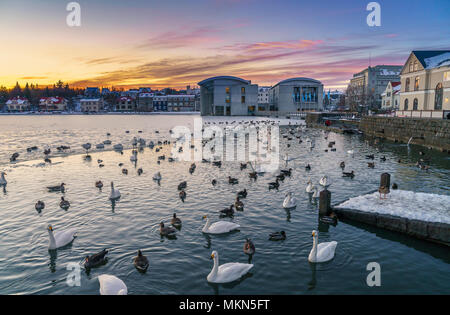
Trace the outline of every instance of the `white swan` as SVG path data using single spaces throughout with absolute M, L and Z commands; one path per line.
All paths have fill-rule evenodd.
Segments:
M 105 274 L 101 275 L 99 275 L 98 278 L 100 285 L 100 294 L 103 295 L 127 295 L 128 291 L 127 292 L 127 287 L 123 281 L 116 277 L 111 275 Z
M 234 281 L 240 279 L 244 275 L 249 272 L 250 269 L 254 266 L 253 264 L 239 263 L 227 263 L 219 266 L 219 256 L 217 251 L 213 251 L 211 257 L 214 261 L 214 265 L 211 271 L 207 277 L 207 281 L 213 283 L 226 283 Z
M 319 184 L 325 188 L 329 187 L 331 185 L 331 181 L 329 180 L 328 176 L 324 176 L 320 179 Z
M 162 173 L 158 172 L 153 176 L 153 180 L 158 181 L 160 181 L 162 178 L 161 174 Z
M 313 186 L 312 189 L 313 192 L 312 197 L 314 200 L 315 202 L 320 196 L 320 194 L 318 188 L 315 186 Z
M 296 207 L 297 205 L 297 198 L 293 197 L 293 193 L 292 192 L 288 192 L 283 202 L 283 208 L 287 209 Z
M 1 172 L 0 181 L 0 186 L 6 186 L 7 184 L 7 182 L 5 178 L 6 173 L 5 172 Z
M 350 155 L 354 155 L 354 150 L 352 149 L 353 150 L 349 150 L 346 152 Z
M 48 225 L 47 229 L 49 234 L 49 249 L 52 250 L 57 249 L 66 245 L 72 242 L 74 239 L 76 233 L 76 229 L 69 229 L 61 231 L 58 231 L 54 232 L 53 229 L 52 225 Z
M 313 242 L 313 247 L 309 255 L 308 260 L 309 262 L 318 263 L 325 262 L 330 260 L 334 258 L 336 246 L 337 246 L 337 242 L 336 241 L 326 242 L 318 244 L 318 235 L 317 231 L 313 230 L 312 232 Z
M 119 190 L 114 188 L 114 184 L 115 183 L 111 182 L 111 188 L 110 199 L 112 200 L 116 200 L 120 198 L 121 196 L 121 194 Z
M 220 234 L 227 233 L 236 229 L 240 228 L 240 225 L 235 223 L 224 221 L 219 221 L 212 224 L 211 223 L 210 219 L 206 216 L 204 216 L 203 219 L 207 219 L 207 221 L 205 225 L 202 230 L 203 233 L 212 234 Z

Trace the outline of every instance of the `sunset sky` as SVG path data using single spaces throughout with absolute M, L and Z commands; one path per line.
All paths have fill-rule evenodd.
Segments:
M 392 0 L 378 1 L 381 5 L 381 27 L 369 27 L 366 23 L 368 0 L 318 0 L 314 1 L 294 0 L 171 0 L 158 1 L 150 0 L 109 1 L 105 0 L 80 0 L 82 25 L 74 28 L 67 26 L 66 21 L 68 0 L 0 0 L 0 85 L 11 87 L 18 81 L 22 86 L 27 82 L 42 85 L 52 84 L 60 79 L 76 86 L 132 87 L 141 86 L 182 88 L 189 84 L 193 85 L 205 78 L 218 75 L 231 75 L 245 78 L 261 85 L 272 85 L 283 79 L 302 76 L 321 80 L 327 89 L 344 89 L 353 74 L 368 66 L 371 55 L 371 64 L 403 64 L 412 49 L 450 49 L 450 0 Z

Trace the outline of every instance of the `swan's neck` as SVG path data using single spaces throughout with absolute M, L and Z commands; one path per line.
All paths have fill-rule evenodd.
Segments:
M 217 275 L 218 271 L 219 263 L 219 259 L 217 255 L 214 258 L 214 265 L 212 270 L 211 271 L 210 275 L 211 277 L 215 277 Z
M 56 247 L 56 241 L 54 237 L 53 231 L 49 230 L 48 231 L 50 240 L 49 247 L 51 249 L 55 249 Z
M 211 224 L 211 223 L 209 218 L 208 217 L 205 225 L 203 229 L 205 231 L 207 231 L 209 228 Z
M 313 237 L 313 246 L 312 250 L 310 254 L 310 258 L 311 258 L 315 261 L 317 257 L 317 237 Z

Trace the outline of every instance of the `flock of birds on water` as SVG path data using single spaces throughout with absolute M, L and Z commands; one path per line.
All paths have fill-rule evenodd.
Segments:
M 212 251 L 211 258 L 214 262 L 213 268 L 207 277 L 207 281 L 213 283 L 228 283 L 238 280 L 250 271 L 254 265 L 250 263 L 252 255 L 256 253 L 256 248 L 251 239 L 247 237 L 243 246 L 243 252 L 249 256 L 249 263 L 243 263 L 233 262 L 220 265 L 218 251 Z M 334 258 L 337 245 L 336 241 L 318 243 L 318 231 L 312 231 L 313 245 L 307 260 L 312 263 L 320 263 L 329 261 Z M 53 225 L 48 225 L 47 229 L 49 237 L 49 250 L 56 250 L 64 247 L 72 243 L 76 237 L 77 230 L 71 228 L 54 230 Z M 120 279 L 113 275 L 104 274 L 97 277 L 100 284 L 100 294 L 105 295 L 123 295 L 128 293 L 126 284 Z M 224 234 L 240 229 L 240 224 L 223 220 L 212 222 L 210 217 L 205 215 L 202 219 L 207 220 L 201 232 L 207 234 Z M 249 191 L 245 189 L 238 192 L 234 203 L 219 212 L 219 218 L 231 218 L 235 215 L 235 211 L 243 211 L 245 206 L 242 200 L 247 197 Z M 161 237 L 174 238 L 182 225 L 182 221 L 174 212 L 168 227 L 161 221 L 159 230 Z M 83 264 L 86 270 L 104 265 L 107 261 L 108 250 L 104 249 L 100 252 L 85 257 Z M 287 148 L 291 147 L 289 142 L 297 138 L 298 142 L 302 144 L 301 133 L 305 127 L 300 125 L 296 127 L 289 125 L 282 135 L 288 141 Z M 248 162 L 240 164 L 240 172 L 249 169 L 248 175 L 250 179 L 256 181 L 258 177 L 265 173 L 264 169 Z M 268 184 L 268 190 L 278 190 L 282 181 L 292 175 L 292 168 L 281 169 L 273 181 Z M 145 273 L 149 266 L 149 260 L 139 249 L 133 263 L 138 271 Z M 138 152 L 146 146 L 146 140 L 134 137 L 132 143 L 133 148 L 130 161 L 136 163 L 138 158 Z M 311 201 L 316 202 L 319 197 L 319 189 L 309 178 L 305 190 Z M 297 206 L 298 200 L 292 192 L 287 192 L 282 205 L 284 209 L 292 209 Z M 284 241 L 287 237 L 285 230 L 270 233 L 267 240 L 274 241 Z M 158 153 L 163 149 L 162 145 L 171 145 L 170 140 L 151 142 L 147 146 Z M 113 204 L 121 199 L 121 194 L 111 181 L 110 200 Z M 178 184 L 179 197 L 183 203 L 186 198 L 187 180 Z M 60 192 L 64 194 L 66 190 L 66 183 L 46 187 L 49 192 Z M 320 221 L 329 224 L 336 224 L 337 218 L 332 212 L 330 216 L 321 216 Z M 261 124 L 274 125 L 280 122 L 268 121 L 257 121 L 237 122 L 257 126 Z M 354 171 L 345 172 L 345 162 L 341 161 L 339 166 L 342 170 L 342 177 L 354 178 Z M 332 184 L 328 176 L 324 176 L 319 180 L 319 185 L 326 189 Z M 0 172 L 0 184 L 5 190 L 7 183 L 6 172 Z M 375 168 L 375 155 L 366 155 L 369 168 Z M 67 211 L 70 207 L 70 202 L 61 196 L 60 207 Z M 40 213 L 45 209 L 45 203 L 39 199 L 35 205 L 35 209 Z M 89 151 L 93 146 L 89 143 L 81 145 L 86 152 L 85 159 L 91 159 Z M 203 159 L 201 163 L 209 163 L 220 168 L 223 163 L 219 160 L 207 160 Z M 416 163 L 420 169 L 428 170 L 427 160 L 422 159 Z M 45 163 L 52 163 L 48 157 L 51 152 L 51 148 L 44 148 Z M 161 171 L 153 175 L 153 180 L 159 184 L 162 179 Z M 228 176 L 228 184 L 234 185 L 239 183 L 239 179 Z M 123 154 L 123 144 L 115 144 L 113 149 Z M 97 145 L 96 149 L 102 149 L 106 145 L 111 144 L 111 140 L 106 140 L 101 144 Z M 331 140 L 328 145 L 330 151 L 336 151 L 335 142 Z M 307 138 L 307 142 L 311 151 L 315 145 L 314 140 Z M 95 188 L 102 189 L 104 184 L 100 181 L 95 181 Z M 13 163 L 19 157 L 19 153 L 14 153 L 10 159 Z M 195 173 L 196 165 L 194 162 L 189 169 L 190 174 Z M 61 146 L 56 149 L 61 152 L 71 148 L 67 146 Z M 287 166 L 291 160 L 286 152 L 284 160 Z M 203 146 L 215 138 L 215 134 L 211 138 L 202 141 Z M 166 159 L 165 155 L 159 155 L 157 164 Z M 29 152 L 38 150 L 37 146 L 26 149 Z M 103 160 L 97 160 L 99 167 L 104 167 Z M 212 179 L 211 186 L 217 185 L 217 179 Z M 380 156 L 380 162 L 386 161 L 386 156 Z M 122 174 L 128 174 L 128 169 L 122 168 Z M 136 173 L 140 175 L 144 172 L 140 167 Z M 175 158 L 169 157 L 168 162 L 176 162 Z M 305 171 L 311 170 L 311 166 L 306 164 Z M 184 147 L 180 146 L 177 151 L 181 153 Z M 353 149 L 346 153 L 354 156 Z M 173 148 L 177 148 L 177 141 L 183 139 L 177 139 Z M 397 184 L 393 183 L 392 188 L 397 189 Z M 218 124 L 228 124 L 228 122 L 219 122 Z M 327 131 L 324 139 L 328 139 Z M 237 124 L 234 120 L 230 125 Z M 154 132 L 159 135 L 159 130 Z M 206 124 L 217 124 L 214 122 Z M 123 163 L 118 164 L 122 167 Z

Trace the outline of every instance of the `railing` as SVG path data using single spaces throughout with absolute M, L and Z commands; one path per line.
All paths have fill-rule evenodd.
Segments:
M 396 111 L 394 116 L 396 117 L 413 118 L 430 118 L 443 119 L 444 117 L 444 111 L 432 110 L 413 110 L 409 111 L 405 110 L 399 110 L 397 111 Z

